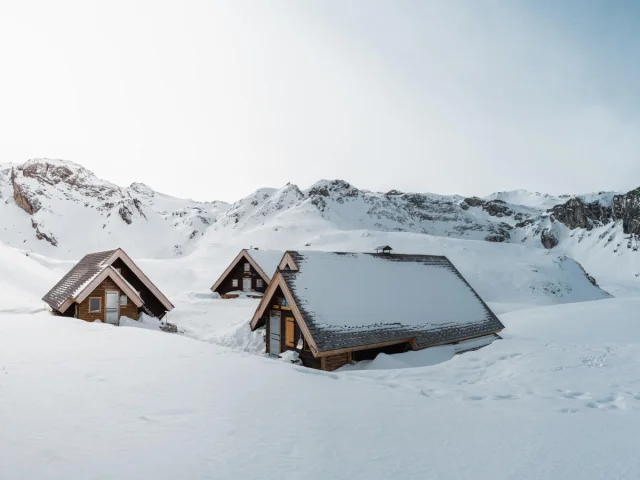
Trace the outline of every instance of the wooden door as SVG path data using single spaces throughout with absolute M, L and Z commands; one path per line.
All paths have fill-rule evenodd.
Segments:
M 269 351 L 270 355 L 274 356 L 278 356 L 281 352 L 281 342 L 280 338 L 281 334 L 281 311 L 271 310 L 269 329 L 270 327 L 269 344 Z
M 119 325 L 119 291 L 108 291 L 104 293 L 106 297 L 105 302 L 105 322 L 110 324 Z
M 251 278 L 243 278 L 243 291 L 251 291 Z

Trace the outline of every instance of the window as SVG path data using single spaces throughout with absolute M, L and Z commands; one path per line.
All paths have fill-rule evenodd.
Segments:
M 294 337 L 294 333 L 295 329 L 294 324 L 294 317 L 285 317 L 286 324 L 285 335 L 286 345 L 293 348 L 295 346 Z
M 285 297 L 281 297 L 280 300 L 280 305 L 282 306 L 286 306 L 284 307 L 288 306 L 288 305 L 287 301 Z
M 93 297 L 89 298 L 89 312 L 91 313 L 100 312 L 101 310 L 101 298 L 97 297 Z
M 120 306 L 127 306 L 127 304 L 128 300 L 126 295 L 121 295 L 120 298 Z
M 238 287 L 238 279 L 232 279 L 232 287 Z
M 250 272 L 250 264 L 248 263 L 244 263 L 244 272 Z
M 263 286 L 263 280 L 261 279 L 257 279 L 256 282 L 256 288 L 262 288 Z

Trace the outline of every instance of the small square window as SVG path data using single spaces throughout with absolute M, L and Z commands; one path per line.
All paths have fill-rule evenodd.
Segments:
M 101 310 L 101 299 L 98 297 L 94 297 L 89 299 L 89 312 L 92 313 L 100 312 Z
M 245 263 L 244 266 L 244 272 L 250 272 L 250 265 L 249 263 Z
M 238 287 L 239 283 L 238 284 L 238 279 L 232 279 L 232 287 Z
M 120 298 L 120 306 L 127 306 L 128 300 L 127 296 L 125 295 L 121 295 Z
M 263 280 L 261 279 L 257 279 L 256 282 L 256 287 L 258 288 L 262 288 L 263 286 Z

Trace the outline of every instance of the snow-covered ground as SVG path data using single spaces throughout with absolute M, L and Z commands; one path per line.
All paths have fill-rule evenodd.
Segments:
M 505 340 L 435 365 L 401 369 L 323 373 L 176 335 L 140 329 L 86 323 L 41 314 L 0 316 L 0 471 L 3 479 L 52 478 L 60 479 L 127 478 L 422 478 L 529 479 L 552 478 L 608 479 L 639 478 L 640 468 L 636 439 L 640 420 L 640 380 L 636 372 L 640 357 L 640 324 L 635 319 L 640 300 L 609 300 L 538 308 L 501 316 L 507 327 Z
M 632 265 L 623 278 L 601 258 L 597 279 L 601 285 L 614 285 L 629 298 L 611 298 L 605 291 L 591 284 L 580 264 L 569 258 L 540 248 L 369 229 L 345 230 L 319 223 L 301 207 L 287 215 L 298 215 L 287 224 L 281 217 L 253 222 L 246 229 L 233 229 L 236 206 L 228 217 L 230 228 L 209 229 L 182 255 L 131 255 L 176 307 L 168 319 L 179 326 L 181 334 L 167 334 L 152 328 L 121 328 L 49 316 L 40 298 L 79 258 L 68 249 L 57 256 L 9 247 L 0 242 L 0 479 L 279 478 L 424 478 L 525 479 L 554 478 L 609 479 L 640 478 L 640 467 L 635 438 L 640 427 L 640 323 L 636 321 L 640 298 Z M 209 288 L 242 247 L 313 249 L 333 251 L 371 251 L 379 244 L 391 244 L 396 252 L 446 255 L 506 325 L 504 339 L 478 351 L 455 355 L 451 346 L 384 357 L 327 374 L 264 357 L 263 332 L 251 332 L 248 324 L 259 299 L 215 299 Z M 261 192 L 271 198 L 274 211 L 300 196 L 293 189 Z M 138 184 L 129 189 L 146 195 L 156 210 L 175 207 Z M 509 193 L 523 203 L 542 204 L 556 200 Z

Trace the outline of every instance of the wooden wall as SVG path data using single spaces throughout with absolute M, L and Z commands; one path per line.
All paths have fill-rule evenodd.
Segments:
M 111 278 L 106 278 L 85 300 L 78 305 L 78 318 L 87 321 L 92 321 L 99 320 L 104 322 L 105 318 L 105 295 L 106 291 L 118 291 L 120 296 L 124 294 L 114 282 Z M 120 316 L 128 317 L 137 320 L 138 316 L 138 308 L 129 298 L 126 306 L 120 306 Z M 89 299 L 93 297 L 100 297 L 101 301 L 100 312 L 89 312 Z
M 158 318 L 162 318 L 166 312 L 166 308 L 164 306 L 157 298 L 131 270 L 127 266 L 121 259 L 118 259 L 111 265 L 115 268 L 121 269 L 121 274 L 134 288 L 139 294 L 143 301 L 145 306 Z
M 274 295 L 269 309 L 266 310 L 265 315 L 266 335 L 265 339 L 266 343 L 266 352 L 269 353 L 269 346 L 270 324 L 269 320 L 272 310 L 277 310 L 281 312 L 281 327 L 280 346 L 281 352 L 288 350 L 292 350 L 298 352 L 303 365 L 310 368 L 321 369 L 321 360 L 314 357 L 308 346 L 298 323 L 294 320 L 294 348 L 286 346 L 286 331 L 285 333 L 286 318 L 295 318 L 292 312 L 288 307 L 282 308 L 279 304 L 279 298 L 283 296 L 281 289 L 278 287 Z M 303 349 L 300 350 L 296 348 L 301 337 L 303 340 Z
M 322 365 L 321 366 L 322 370 L 331 371 L 335 370 L 351 362 L 351 352 L 345 352 L 345 353 L 324 357 L 321 360 Z
M 257 287 L 257 280 L 262 278 L 250 263 L 250 272 L 244 272 L 244 264 L 248 262 L 243 257 L 222 281 L 216 290 L 221 296 L 231 291 L 243 290 L 243 278 L 251 278 L 251 285 L 252 291 L 263 293 L 265 292 L 268 285 L 263 279 L 263 287 Z M 232 280 L 237 278 L 238 282 L 238 287 L 232 287 Z

